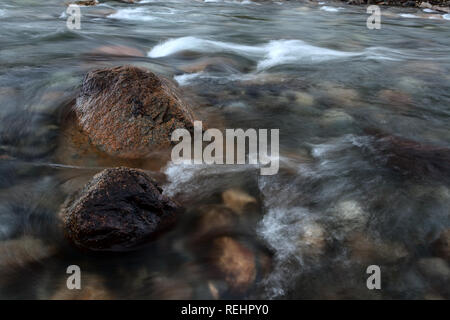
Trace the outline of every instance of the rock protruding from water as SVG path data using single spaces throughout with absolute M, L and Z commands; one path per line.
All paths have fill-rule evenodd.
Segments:
M 101 150 L 114 157 L 130 159 L 146 158 L 153 151 L 160 150 L 171 146 L 170 138 L 173 131 L 178 128 L 192 129 L 194 118 L 190 107 L 180 99 L 174 85 L 166 79 L 157 76 L 149 70 L 132 66 L 121 66 L 91 71 L 84 78 L 80 94 L 75 104 L 75 113 L 81 128 L 88 136 L 91 143 Z
M 174 225 L 178 214 L 182 211 L 181 207 L 169 198 L 162 194 L 162 191 L 144 171 L 120 167 L 116 168 L 106 169 L 99 173 L 79 191 L 67 200 L 61 212 L 66 235 L 75 245 L 81 248 L 97 251 L 119 251 L 131 249 L 153 239 Z

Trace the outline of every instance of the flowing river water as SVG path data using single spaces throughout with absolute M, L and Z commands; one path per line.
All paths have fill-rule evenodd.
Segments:
M 366 7 L 336 2 L 284 2 L 157 0 L 130 4 L 108 1 L 94 7 L 81 7 L 81 30 L 68 30 L 65 1 L 2 0 L 0 4 L 0 298 L 80 298 L 66 288 L 66 267 L 80 265 L 85 290 L 81 298 L 204 298 L 341 299 L 345 298 L 396 299 L 449 298 L 449 268 L 445 261 L 434 257 L 429 246 L 441 231 L 449 227 L 450 185 L 448 174 L 412 176 L 386 166 L 384 156 L 375 149 L 369 129 L 415 141 L 423 145 L 450 148 L 450 15 L 409 8 L 382 8 L 381 30 L 368 30 Z M 88 254 L 72 248 L 63 237 L 57 213 L 65 198 L 105 167 L 124 164 L 153 170 L 152 163 L 119 163 L 78 152 L 63 138 L 68 134 L 60 111 L 72 103 L 85 73 L 90 69 L 126 63 L 146 67 L 177 82 L 186 97 L 192 100 L 198 112 L 210 118 L 210 127 L 280 129 L 280 172 L 274 176 L 261 176 L 255 166 L 216 166 L 163 163 L 158 171 L 164 191 L 188 208 L 175 229 L 143 250 L 118 254 Z M 237 190 L 251 200 L 249 209 L 235 211 L 236 221 L 201 238 L 198 231 L 212 223 L 201 219 L 204 211 L 224 210 L 224 191 Z M 217 263 L 212 245 L 218 236 L 237 247 L 245 246 L 245 259 L 254 254 L 256 263 L 241 262 L 239 253 L 222 261 L 233 270 L 227 277 L 212 271 Z M 381 267 L 382 290 L 368 290 L 366 267 L 374 264 Z

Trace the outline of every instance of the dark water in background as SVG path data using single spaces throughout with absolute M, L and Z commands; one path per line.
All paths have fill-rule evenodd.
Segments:
M 134 5 L 107 2 L 95 8 L 82 8 L 81 30 L 67 30 L 63 1 L 6 0 L 0 7 L 0 298 L 73 298 L 65 287 L 67 265 L 75 264 L 81 267 L 85 285 L 93 296 L 120 298 L 213 298 L 214 287 L 222 298 L 403 298 L 448 297 L 449 266 L 431 258 L 429 244 L 441 230 L 449 227 L 450 184 L 448 180 L 425 177 L 414 179 L 397 174 L 372 160 L 378 157 L 363 129 L 372 128 L 431 145 L 450 148 L 450 20 L 430 19 L 417 9 L 383 8 L 382 30 L 367 30 L 365 8 L 336 3 L 319 4 L 298 2 L 282 3 L 167 1 L 147 1 Z M 175 230 L 144 250 L 125 254 L 98 256 L 78 252 L 65 243 L 58 225 L 57 212 L 68 193 L 79 187 L 104 167 L 114 164 L 79 154 L 61 152 L 64 133 L 60 112 L 75 96 L 84 74 L 91 68 L 124 63 L 140 65 L 175 79 L 196 103 L 197 109 L 217 116 L 226 128 L 280 128 L 280 174 L 263 177 L 252 167 L 168 165 L 161 170 L 167 174 L 164 190 L 189 208 Z M 200 205 L 221 203 L 221 192 L 231 188 L 242 189 L 260 201 L 258 208 L 239 218 L 239 222 L 226 234 L 272 260 L 269 273 L 259 272 L 252 286 L 242 292 L 229 291 L 224 278 L 210 272 L 212 263 L 201 251 L 207 252 L 211 241 L 206 239 L 192 245 Z M 125 58 L 91 55 L 97 47 L 118 45 L 139 49 L 146 56 Z M 383 291 L 367 291 L 365 269 L 370 263 L 382 266 Z M 423 15 L 419 18 L 401 18 L 400 13 Z M 206 62 L 210 64 L 205 70 L 191 67 Z

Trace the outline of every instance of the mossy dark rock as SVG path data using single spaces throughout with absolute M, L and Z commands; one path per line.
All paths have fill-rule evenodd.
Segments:
M 60 214 L 62 219 L 66 235 L 76 246 L 85 249 L 97 251 L 119 251 L 132 249 L 154 239 L 163 232 L 173 226 L 176 221 L 177 215 L 183 210 L 180 206 L 162 193 L 162 191 L 150 177 L 142 170 L 119 167 L 104 170 L 93 177 L 91 181 L 66 201 Z

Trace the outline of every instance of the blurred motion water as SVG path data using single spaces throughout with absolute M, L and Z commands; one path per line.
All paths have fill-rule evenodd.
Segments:
M 2 0 L 0 6 L 0 298 L 62 299 L 67 298 L 135 298 L 168 299 L 259 298 L 394 299 L 450 298 L 448 263 L 433 255 L 430 245 L 443 230 L 450 228 L 450 182 L 448 172 L 438 176 L 408 174 L 386 165 L 387 157 L 375 147 L 376 136 L 367 129 L 415 141 L 426 146 L 450 149 L 450 22 L 439 14 L 426 14 L 418 9 L 384 8 L 381 30 L 368 30 L 366 8 L 342 3 L 222 1 L 144 1 L 131 5 L 108 0 L 95 7 L 81 7 L 81 30 L 68 30 L 65 1 Z M 280 128 L 280 173 L 264 177 L 252 166 L 161 165 L 163 190 L 188 208 L 175 229 L 145 249 L 124 254 L 97 255 L 77 251 L 64 240 L 57 214 L 66 196 L 87 182 L 96 173 L 107 166 L 126 165 L 157 171 L 155 164 L 116 162 L 76 151 L 67 142 L 63 110 L 72 104 L 85 73 L 92 68 L 133 63 L 175 80 L 199 111 L 213 116 L 223 128 Z M 80 265 L 86 290 L 76 294 L 66 289 L 67 265 Z M 373 263 L 382 267 L 383 291 L 369 291 L 366 286 L 366 268 Z M 225 218 L 216 229 L 208 216 L 209 211 Z M 225 276 L 215 269 L 218 263 L 230 264 L 232 270 Z M 231 251 L 229 260 L 217 262 L 215 251 Z M 414 14 L 417 18 L 403 17 L 399 14 Z

